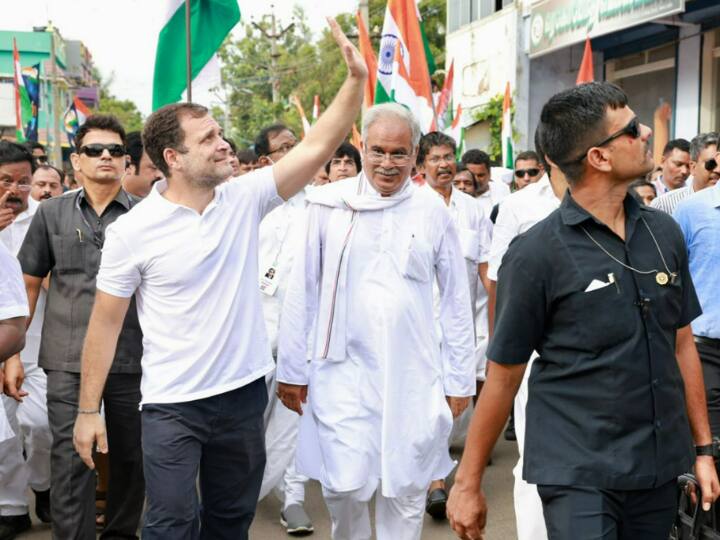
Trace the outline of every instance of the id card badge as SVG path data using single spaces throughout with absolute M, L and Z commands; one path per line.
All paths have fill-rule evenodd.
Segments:
M 276 292 L 278 287 L 277 272 L 274 267 L 269 267 L 265 274 L 261 277 L 260 282 L 260 289 L 261 293 L 269 296 L 273 296 Z

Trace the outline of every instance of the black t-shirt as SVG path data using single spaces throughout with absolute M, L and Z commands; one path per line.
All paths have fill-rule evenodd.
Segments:
M 681 231 L 669 215 L 638 204 L 630 195 L 625 198 L 626 236 L 625 242 L 581 207 L 567 194 L 559 209 L 512 242 L 499 270 L 495 330 L 486 356 L 494 362 L 506 364 L 527 363 L 534 350 L 539 354 L 530 374 L 523 476 L 533 484 L 588 485 L 610 489 L 646 489 L 669 481 L 691 468 L 694 458 L 684 396 L 684 387 L 675 354 L 676 332 L 702 313 L 688 269 L 688 257 Z M 662 259 L 677 277 L 663 286 L 656 281 L 656 270 L 669 274 Z M 635 273 L 612 259 L 603 249 L 624 263 L 649 274 Z M 662 258 L 650 233 L 650 229 L 658 243 Z

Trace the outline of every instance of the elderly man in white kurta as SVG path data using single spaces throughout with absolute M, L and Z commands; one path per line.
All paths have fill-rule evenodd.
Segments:
M 432 192 L 417 188 L 408 178 L 419 140 L 419 127 L 409 111 L 393 103 L 370 108 L 363 119 L 363 174 L 332 184 L 308 195 L 306 240 L 299 249 L 281 317 L 277 374 L 279 395 L 285 405 L 302 414 L 297 457 L 298 471 L 320 481 L 332 521 L 333 540 L 360 540 L 372 537 L 367 503 L 375 493 L 377 539 L 420 539 L 425 493 L 431 479 L 445 477 L 453 467 L 446 444 L 452 424 L 452 410 L 462 411 L 475 391 L 475 366 L 472 319 L 465 266 L 456 229 L 444 203 Z M 433 331 L 433 281 L 439 282 L 445 355 L 441 353 Z

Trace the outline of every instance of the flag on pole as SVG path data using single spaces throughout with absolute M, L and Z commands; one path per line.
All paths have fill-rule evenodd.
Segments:
M 320 96 L 315 94 L 313 102 L 312 119 L 312 123 L 314 124 L 318 119 L 320 115 Z
M 40 103 L 40 63 L 31 66 L 22 68 L 22 78 L 30 101 L 31 109 L 29 118 L 23 118 L 24 124 L 25 136 L 28 141 L 37 142 L 38 138 L 38 118 Z
M 25 121 L 31 117 L 32 113 L 32 107 L 31 102 L 24 80 L 20 63 L 19 54 L 15 38 L 13 38 L 13 54 L 14 76 L 15 109 L 16 123 L 16 140 L 23 143 L 26 139 L 25 130 Z
M 301 120 L 303 128 L 303 139 L 310 130 L 311 125 L 306 116 L 303 108 L 301 103 L 299 99 L 296 95 L 291 95 L 289 99 L 290 103 L 295 106 L 297 110 Z
M 453 60 L 446 75 L 443 86 L 436 108 L 436 113 L 438 126 L 438 130 L 442 131 L 452 120 L 452 109 L 449 105 L 452 98 L 452 93 L 454 74 L 454 60 Z
M 445 134 L 453 138 L 456 143 L 456 159 L 459 160 L 464 152 L 465 151 L 464 130 L 461 123 L 462 110 L 462 106 L 460 103 L 449 127 L 445 130 Z
M 423 132 L 428 132 L 433 125 L 434 115 L 430 76 L 418 16 L 417 8 L 414 0 L 388 0 L 382 33 L 378 63 L 377 80 L 374 103 L 395 102 L 403 104 L 413 112 L 419 122 Z
M 575 84 L 578 85 L 594 81 L 594 73 L 591 42 L 589 36 L 586 39 L 583 56 Z
M 167 104 L 178 102 L 187 86 L 186 56 L 185 1 L 190 2 L 190 20 L 192 79 L 196 80 L 208 63 L 219 70 L 219 63 L 211 61 L 225 38 L 236 24 L 240 21 L 240 11 L 237 0 L 167 0 L 168 6 L 166 17 L 158 38 L 153 84 L 153 111 Z
M 510 82 L 508 81 L 506 85 L 505 93 L 503 103 L 502 126 L 501 134 L 502 156 L 502 166 L 511 170 L 514 166 L 513 159 L 514 161 L 512 133 L 511 110 L 512 103 L 511 101 Z
M 89 108 L 83 103 L 81 99 L 75 96 L 72 103 L 70 105 L 64 115 L 64 125 L 69 144 L 74 147 L 75 145 L 75 136 L 80 126 L 85 123 L 86 119 L 92 114 Z
M 365 84 L 364 103 L 366 107 L 371 107 L 375 100 L 375 89 L 377 82 L 377 71 L 378 69 L 376 56 L 375 56 L 367 29 L 360 12 L 359 9 L 356 14 L 356 18 L 359 38 L 359 49 L 368 69 L 368 77 Z
M 418 12 L 420 28 L 421 33 L 423 42 L 423 46 L 425 53 L 428 66 L 429 75 L 433 75 L 437 69 L 436 63 L 430 47 L 429 41 L 426 34 L 425 28 L 424 21 Z

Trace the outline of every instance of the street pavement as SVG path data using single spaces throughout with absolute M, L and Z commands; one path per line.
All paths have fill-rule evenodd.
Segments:
M 493 453 L 493 465 L 487 468 L 483 485 L 488 503 L 489 511 L 485 540 L 512 540 L 517 538 L 512 497 L 513 479 L 512 470 L 517 460 L 517 445 L 500 439 Z M 256 517 L 250 532 L 250 540 L 286 540 L 290 538 L 279 523 L 280 502 L 271 494 L 258 505 Z M 313 481 L 308 486 L 306 496 L 306 509 L 314 521 L 315 533 L 309 538 L 330 539 L 330 523 L 328 514 L 323 501 L 319 485 Z M 422 540 L 448 540 L 456 538 L 446 521 L 436 522 L 426 515 Z M 34 525 L 30 532 L 17 536 L 18 540 L 47 540 L 51 538 L 49 525 Z M 33 522 L 37 524 L 37 520 L 33 514 Z

